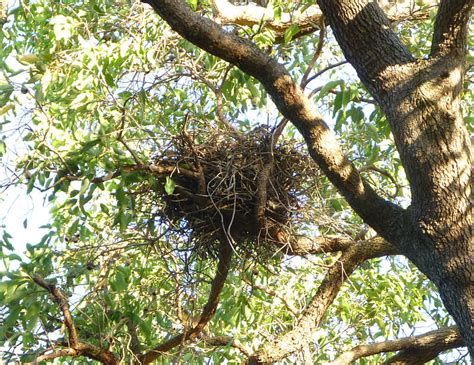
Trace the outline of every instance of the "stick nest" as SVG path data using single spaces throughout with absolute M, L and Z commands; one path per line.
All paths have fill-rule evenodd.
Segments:
M 241 252 L 262 258 L 275 250 L 266 250 L 267 246 L 278 241 L 280 244 L 294 233 L 309 200 L 307 192 L 314 189 L 320 173 L 313 161 L 301 149 L 301 145 L 291 141 L 273 145 L 271 132 L 261 127 L 239 138 L 209 132 L 205 139 L 199 141 L 187 134 L 183 134 L 175 138 L 169 147 L 155 161 L 161 165 L 174 166 L 174 171 L 171 175 L 172 183 L 168 180 L 168 188 L 164 189 L 166 182 L 164 177 L 159 192 L 165 204 L 162 213 L 174 229 L 189 234 L 198 255 L 215 257 L 220 243 L 224 238 Z M 170 187 L 175 189 L 170 195 Z

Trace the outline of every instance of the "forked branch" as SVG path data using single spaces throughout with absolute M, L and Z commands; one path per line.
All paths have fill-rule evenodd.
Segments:
M 62 344 L 58 343 L 58 345 L 64 346 L 64 348 L 52 351 L 39 356 L 36 358 L 35 363 L 51 360 L 59 357 L 68 356 L 74 357 L 83 356 L 99 361 L 107 365 L 114 365 L 119 364 L 119 361 L 114 354 L 107 349 L 98 347 L 92 344 L 84 343 L 79 341 L 77 332 L 66 296 L 53 284 L 48 282 L 38 275 L 35 275 L 32 279 L 35 283 L 48 291 L 52 296 L 62 312 L 64 319 L 64 324 L 66 327 L 68 335 L 68 343 Z
M 336 297 L 345 282 L 358 265 L 367 260 L 378 257 L 389 255 L 393 253 L 393 247 L 383 240 L 369 240 L 359 242 L 349 246 L 342 250 L 342 256 L 329 269 L 318 290 L 308 306 L 304 311 L 294 329 L 265 344 L 253 355 L 249 359 L 248 365 L 255 365 L 278 361 L 287 357 L 295 352 L 301 351 L 310 339 L 312 334 L 321 322 L 325 313 Z

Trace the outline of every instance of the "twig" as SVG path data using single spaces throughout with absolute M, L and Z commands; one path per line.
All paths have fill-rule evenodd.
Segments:
M 380 168 L 377 167 L 373 165 L 369 165 L 363 167 L 359 169 L 360 172 L 369 171 L 369 170 L 377 172 L 382 175 L 387 177 L 395 186 L 396 190 L 393 196 L 391 197 L 397 197 L 399 193 L 400 189 L 400 187 L 396 180 L 387 170 Z
M 172 165 L 156 163 L 154 164 L 144 164 L 126 165 L 114 171 L 104 175 L 95 177 L 90 182 L 94 184 L 100 184 L 116 178 L 126 173 L 130 173 L 142 171 L 145 172 L 151 172 L 158 175 L 165 175 L 178 174 L 189 178 L 198 180 L 200 177 L 198 173 L 192 170 L 180 167 L 179 169 Z M 60 178 L 52 185 L 44 189 L 39 190 L 43 192 L 56 187 L 57 186 L 66 181 L 76 181 L 81 180 L 84 176 L 74 175 L 65 175 Z
M 247 284 L 253 288 L 257 289 L 271 296 L 279 299 L 285 306 L 295 317 L 299 317 L 299 312 L 297 309 L 285 296 L 281 295 L 273 290 L 263 286 L 261 286 L 255 283 L 253 283 L 244 278 L 243 277 L 243 281 Z
M 308 78 L 310 74 L 322 52 L 325 36 L 325 29 L 326 29 L 324 16 L 321 16 L 319 23 L 320 32 L 317 47 L 312 59 L 308 65 L 306 70 L 302 78 L 300 85 L 303 90 L 304 90 L 308 83 L 309 83 Z
M 135 356 L 139 355 L 141 351 L 140 348 L 140 343 L 137 332 L 137 326 L 136 324 L 132 318 L 127 318 L 126 324 L 127 326 L 128 333 L 130 336 L 130 349 Z
M 323 74 L 328 71 L 339 66 L 343 65 L 348 63 L 348 61 L 343 61 L 330 65 L 319 71 L 312 76 L 308 78 L 305 84 L 305 86 L 306 86 L 315 79 Z

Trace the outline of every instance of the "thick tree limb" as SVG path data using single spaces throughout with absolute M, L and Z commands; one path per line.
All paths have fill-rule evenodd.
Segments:
M 225 283 L 230 267 L 231 259 L 233 250 L 230 244 L 225 240 L 221 243 L 221 248 L 219 254 L 219 260 L 215 276 L 212 282 L 208 300 L 204 307 L 199 320 L 194 327 L 175 336 L 145 353 L 139 357 L 139 364 L 149 364 L 158 358 L 163 354 L 186 341 L 196 338 L 202 331 L 215 314 L 219 301 L 219 297 Z
M 46 282 L 43 278 L 36 274 L 32 279 L 35 283 L 45 289 L 51 294 L 63 313 L 64 323 L 67 329 L 68 337 L 68 343 L 63 344 L 66 348 L 52 351 L 54 352 L 41 355 L 36 358 L 35 363 L 54 359 L 59 357 L 68 356 L 74 357 L 83 356 L 99 361 L 107 365 L 114 365 L 119 364 L 119 361 L 111 351 L 86 343 L 81 342 L 78 340 L 78 336 L 69 307 L 69 303 L 65 295 L 53 284 Z
M 342 254 L 339 260 L 330 267 L 317 292 L 306 309 L 304 311 L 294 329 L 267 343 L 249 358 L 249 365 L 261 364 L 278 361 L 288 356 L 293 353 L 301 350 L 307 343 L 311 337 L 311 335 L 321 322 L 325 313 L 336 297 L 345 281 L 360 263 L 370 259 L 387 255 L 391 253 L 393 249 L 388 243 L 383 240 L 369 240 L 360 242 L 347 248 Z
M 458 347 L 462 347 L 464 343 L 456 326 L 443 328 L 420 335 L 416 336 L 412 336 L 395 340 L 357 346 L 341 355 L 328 365 L 348 365 L 361 358 L 381 353 L 402 351 L 384 362 L 384 364 L 395 364 L 399 365 L 406 364 L 414 365 L 423 364 L 437 357 L 441 352 Z
M 435 23 L 432 43 L 431 54 L 432 57 L 442 55 L 446 55 L 453 52 L 456 57 L 464 57 L 466 45 L 466 41 L 467 25 L 470 17 L 471 9 L 474 3 L 474 0 L 442 0 L 440 3 Z
M 277 19 L 271 6 L 265 8 L 253 4 L 237 6 L 226 0 L 212 0 L 211 2 L 215 18 L 222 24 L 232 24 L 244 26 L 249 26 L 258 25 L 264 22 L 265 26 L 277 33 L 277 37 L 282 39 L 285 32 L 291 25 L 298 25 L 299 31 L 295 36 L 296 37 L 310 33 L 318 29 L 322 13 L 319 7 L 313 5 L 309 7 L 302 12 L 296 11 L 292 13 L 282 13 L 279 19 Z M 427 18 L 429 9 L 437 5 L 437 0 L 426 0 L 421 4 L 413 0 L 409 1 L 401 1 L 395 2 L 386 0 L 377 1 L 386 13 L 390 21 L 398 21 L 406 19 L 412 19 Z
M 96 360 L 106 365 L 116 365 L 120 364 L 120 362 L 113 353 L 106 349 L 100 348 L 90 344 L 84 343 L 79 341 L 74 348 L 69 347 L 39 356 L 31 365 L 41 363 L 39 362 L 52 360 L 56 358 L 67 356 L 74 357 L 84 356 L 91 359 Z
M 337 40 L 346 58 L 356 70 L 360 79 L 379 103 L 387 96 L 390 91 L 389 86 L 393 85 L 390 81 L 393 72 L 400 72 L 393 67 L 413 62 L 414 58 L 391 28 L 390 23 L 384 12 L 376 3 L 362 0 L 353 1 L 343 0 L 332 0 L 326 1 L 320 0 L 318 3 L 334 33 Z
M 325 236 L 312 238 L 305 236 L 290 237 L 289 242 L 279 242 L 275 244 L 283 245 L 282 252 L 288 255 L 299 256 L 303 256 L 311 254 L 336 253 L 337 252 L 347 251 L 352 246 L 358 243 L 354 240 L 349 238 Z M 375 237 L 366 241 L 375 245 L 382 245 L 387 248 L 386 255 L 394 255 L 399 254 L 397 249 L 390 244 L 381 237 Z
M 294 12 L 293 14 L 285 13 L 281 14 L 280 20 L 276 18 L 271 6 L 265 8 L 252 4 L 245 6 L 236 6 L 226 0 L 212 0 L 211 2 L 213 9 L 214 15 L 221 24 L 231 24 L 251 26 L 264 22 L 265 26 L 282 35 L 292 24 L 296 24 L 300 28 L 299 33 L 303 34 L 316 30 L 320 20 L 322 13 L 316 6 L 311 6 L 303 12 Z
M 251 42 L 223 30 L 218 24 L 195 13 L 191 9 L 183 0 L 149 0 L 148 2 L 169 25 L 182 36 L 204 50 L 237 66 L 245 72 L 259 80 L 270 95 L 281 113 L 297 127 L 305 139 L 311 155 L 334 185 L 338 188 L 355 211 L 370 225 L 388 239 L 398 234 L 398 229 L 393 229 L 401 225 L 403 209 L 382 199 L 361 177 L 354 165 L 344 156 L 331 129 L 327 125 L 312 103 L 308 99 L 283 66 L 263 52 Z

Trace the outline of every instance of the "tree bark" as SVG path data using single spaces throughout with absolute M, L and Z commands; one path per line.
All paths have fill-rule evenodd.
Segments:
M 401 365 L 404 364 L 423 364 L 437 357 L 441 352 L 464 345 L 462 339 L 456 326 L 438 329 L 421 335 L 407 337 L 399 339 L 364 345 L 359 345 L 341 355 L 335 360 L 327 365 L 348 365 L 361 358 L 376 354 L 399 351 L 396 355 L 390 358 L 383 363 L 384 365 L 393 364 Z
M 464 69 L 467 21 L 473 1 L 441 1 L 433 37 L 431 56 L 428 60 L 415 60 L 391 29 L 383 12 L 375 3 L 368 4 L 364 1 L 318 1 L 348 61 L 354 66 L 360 78 L 386 114 L 411 187 L 412 205 L 407 209 L 405 225 L 401 228 L 405 234 L 390 241 L 414 263 L 438 288 L 448 312 L 453 316 L 470 351 L 474 355 L 474 275 L 470 194 L 471 157 L 468 135 L 461 113 L 460 102 Z

